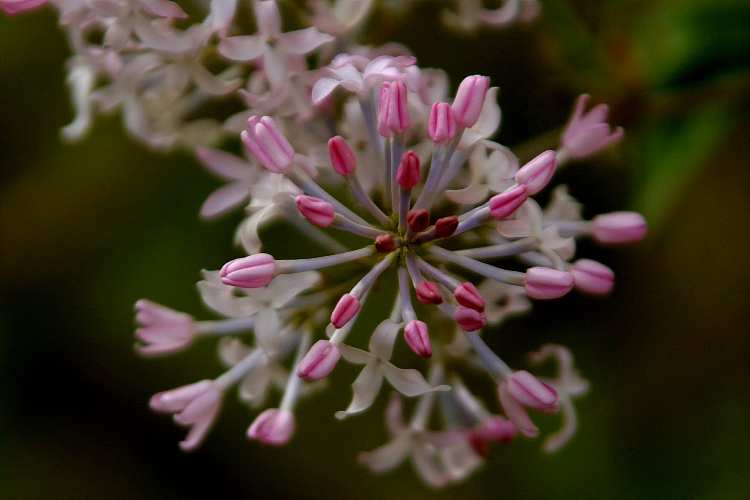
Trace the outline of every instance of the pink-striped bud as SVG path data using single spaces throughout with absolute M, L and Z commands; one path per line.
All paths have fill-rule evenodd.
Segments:
M 451 236 L 456 230 L 458 226 L 459 222 L 459 218 L 456 216 L 446 216 L 448 217 L 443 217 L 437 220 L 435 224 L 435 234 L 440 238 L 446 238 Z
M 392 81 L 390 82 L 385 82 L 381 88 L 378 115 L 378 131 L 384 137 L 390 137 L 395 133 L 402 133 L 411 126 L 407 100 L 407 89 L 405 83 L 401 81 Z
M 416 288 L 416 296 L 419 301 L 424 304 L 439 304 L 443 302 L 443 299 L 438 286 L 436 283 L 429 281 L 422 281 Z
M 571 271 L 573 276 L 575 288 L 585 293 L 593 295 L 606 295 L 610 293 L 614 285 L 615 277 L 614 272 L 608 267 L 596 261 L 588 259 L 580 259 L 573 264 Z
M 526 186 L 522 184 L 517 184 L 492 197 L 489 204 L 492 217 L 499 220 L 506 218 L 513 214 L 528 198 L 528 192 Z
M 454 290 L 453 294 L 458 303 L 465 307 L 481 312 L 483 312 L 485 308 L 485 302 L 478 290 L 471 282 L 464 282 Z
M 388 253 L 396 249 L 397 246 L 396 241 L 392 234 L 388 233 L 385 233 L 378 236 L 375 240 L 375 246 L 378 252 L 383 253 Z
M 572 273 L 567 272 L 545 267 L 531 267 L 526 271 L 525 278 L 525 289 L 528 296 L 537 299 L 554 299 L 559 298 L 567 294 L 573 287 L 574 282 Z
M 397 170 L 396 179 L 403 190 L 410 191 L 420 182 L 420 161 L 418 156 L 412 151 L 408 151 L 403 154 Z
M 634 212 L 621 211 L 596 216 L 592 221 L 593 236 L 599 243 L 608 244 L 620 244 L 633 243 L 639 241 L 645 237 L 647 230 L 647 224 L 644 218 L 641 214 Z
M 327 340 L 318 340 L 310 349 L 297 366 L 297 375 L 301 378 L 308 381 L 318 380 L 327 377 L 335 367 L 341 356 L 340 351 L 336 345 Z
M 291 411 L 271 408 L 267 409 L 257 416 L 247 431 L 248 438 L 259 441 L 265 444 L 273 446 L 281 446 L 289 442 L 295 430 L 295 421 L 294 416 Z
M 551 180 L 554 174 L 556 166 L 556 156 L 554 151 L 549 150 L 540 154 L 525 164 L 515 175 L 515 179 L 518 184 L 526 186 L 528 195 L 533 195 L 543 190 Z
M 357 297 L 353 294 L 347 293 L 340 298 L 331 315 L 330 320 L 333 325 L 337 328 L 341 328 L 345 325 L 359 312 L 361 305 Z
M 518 402 L 523 405 L 541 411 L 553 411 L 557 410 L 559 401 L 557 393 L 554 388 L 538 379 L 527 371 L 521 370 L 513 373 L 507 381 L 509 394 Z
M 404 327 L 404 335 L 406 342 L 412 351 L 419 356 L 425 358 L 431 357 L 432 351 L 428 328 L 424 322 L 417 320 L 412 320 Z
M 357 161 L 355 154 L 342 136 L 334 136 L 328 142 L 328 147 L 330 162 L 334 170 L 339 174 L 343 176 L 347 176 L 353 173 L 356 169 Z
M 407 217 L 407 223 L 412 232 L 417 233 L 422 231 L 428 227 L 430 219 L 429 212 L 425 209 L 413 209 L 408 212 Z
M 327 227 L 332 224 L 335 216 L 335 210 L 331 204 L 321 199 L 306 195 L 298 195 L 295 199 L 296 206 L 301 214 L 311 223 L 320 227 Z
M 246 129 L 241 134 L 241 139 L 252 155 L 257 160 L 266 168 L 275 173 L 284 173 L 292 163 L 295 155 L 294 150 L 271 117 L 265 116 L 261 117 L 251 116 L 248 120 Z
M 456 135 L 456 122 L 450 104 L 442 102 L 437 102 L 432 105 L 428 125 L 428 133 L 433 142 L 440 144 L 450 141 Z
M 225 264 L 220 271 L 220 277 L 222 282 L 227 285 L 243 288 L 258 288 L 263 287 L 272 281 L 275 276 L 276 270 L 276 266 L 275 259 L 271 255 L 263 253 L 258 253 L 247 257 L 235 259 Z
M 462 306 L 458 306 L 455 311 L 453 317 L 461 329 L 466 332 L 474 332 L 479 330 L 485 326 L 486 322 L 486 318 L 485 313 L 474 309 Z
M 452 105 L 452 110 L 454 118 L 458 125 L 467 128 L 471 127 L 477 122 L 481 112 L 489 85 L 489 77 L 478 75 L 473 75 L 465 78 L 460 84 Z

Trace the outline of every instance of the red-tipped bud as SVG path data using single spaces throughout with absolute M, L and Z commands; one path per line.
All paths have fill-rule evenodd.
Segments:
M 494 196 L 490 200 L 490 212 L 493 218 L 498 219 L 503 219 L 508 217 L 514 213 L 528 198 L 528 192 L 526 187 L 522 184 L 518 184 Z
M 537 299 L 554 299 L 559 298 L 567 294 L 572 289 L 574 284 L 573 275 L 568 272 L 545 267 L 530 267 L 525 274 L 525 288 L 529 297 Z
M 351 174 L 355 171 L 357 163 L 356 157 L 354 153 L 342 136 L 334 136 L 328 142 L 328 147 L 330 162 L 334 170 L 339 174 L 343 176 L 347 176 Z
M 435 231 L 436 235 L 440 238 L 446 238 L 451 236 L 456 230 L 458 226 L 459 222 L 459 218 L 456 216 L 450 216 L 446 217 L 443 217 L 437 220 L 435 224 Z
M 430 219 L 429 212 L 425 209 L 413 209 L 408 212 L 407 217 L 407 223 L 412 232 L 417 233 L 422 231 L 428 227 Z
M 396 249 L 397 246 L 396 241 L 393 235 L 388 233 L 385 233 L 378 236 L 375 241 L 375 246 L 378 252 L 383 253 L 388 253 Z
M 432 106 L 429 118 L 428 129 L 428 133 L 431 139 L 436 143 L 441 144 L 450 141 L 456 135 L 456 122 L 450 104 L 442 102 L 435 102 Z
M 315 197 L 304 195 L 298 195 L 295 199 L 296 206 L 302 215 L 311 223 L 320 227 L 327 227 L 332 224 L 335 216 L 335 212 L 333 206 L 329 203 L 321 199 Z
M 588 259 L 580 259 L 574 263 L 571 272 L 573 276 L 575 288 L 585 293 L 593 295 L 606 295 L 610 293 L 614 285 L 615 277 L 614 272 L 608 267 L 598 262 Z
M 432 350 L 427 326 L 424 322 L 417 320 L 413 320 L 408 323 L 404 329 L 404 336 L 407 343 L 414 353 L 421 357 L 428 358 L 432 356 Z
M 592 222 L 594 238 L 599 242 L 605 244 L 620 244 L 633 243 L 639 241 L 645 237 L 647 230 L 647 225 L 645 219 L 641 214 L 634 212 L 621 211 L 604 214 L 596 216 Z
M 346 293 L 340 298 L 331 315 L 330 321 L 336 328 L 340 328 L 347 324 L 359 311 L 361 307 L 361 305 L 357 297 L 349 293 Z
M 419 301 L 424 304 L 439 304 L 443 302 L 443 299 L 438 286 L 436 283 L 429 281 L 422 281 L 416 288 L 416 296 Z
M 538 379 L 529 372 L 521 370 L 513 373 L 508 381 L 508 392 L 516 401 L 525 406 L 542 411 L 553 411 L 557 410 L 559 401 L 557 393 L 554 388 Z
M 473 75 L 465 78 L 461 83 L 458 89 L 452 105 L 452 109 L 455 120 L 460 126 L 468 128 L 473 126 L 478 120 L 484 103 L 487 91 L 489 87 L 489 77 L 478 75 Z
M 390 137 L 395 133 L 401 133 L 410 127 L 410 118 L 407 101 L 407 89 L 405 83 L 401 81 L 385 82 L 381 88 L 378 115 L 378 129 L 380 134 L 384 137 Z
M 523 166 L 515 175 L 515 179 L 518 184 L 525 185 L 529 195 L 533 195 L 544 189 L 553 177 L 556 166 L 556 155 L 554 151 L 548 150 L 538 155 Z
M 403 190 L 410 191 L 420 182 L 420 161 L 417 155 L 412 151 L 408 151 L 403 154 L 396 175 L 396 179 Z
M 480 312 L 483 312 L 485 308 L 485 301 L 475 286 L 470 282 L 465 282 L 454 289 L 454 296 L 458 303 L 465 307 L 473 309 Z
M 249 428 L 247 434 L 248 438 L 257 440 L 265 444 L 273 446 L 280 446 L 286 444 L 291 438 L 294 432 L 295 426 L 295 421 L 294 416 L 290 411 L 272 408 L 264 411 L 255 419 Z
M 310 381 L 322 379 L 329 375 L 335 367 L 341 356 L 340 351 L 336 345 L 327 340 L 318 340 L 310 349 L 297 366 L 297 375 L 301 378 Z
M 226 263 L 221 269 L 219 274 L 222 282 L 227 285 L 245 288 L 257 288 L 264 287 L 273 280 L 276 272 L 276 265 L 275 260 L 271 255 L 263 253 L 259 253 L 247 257 L 236 259 Z
M 484 312 L 481 312 L 474 309 L 462 306 L 459 306 L 455 311 L 453 317 L 463 331 L 468 332 L 476 332 L 485 326 L 486 322 L 486 317 Z

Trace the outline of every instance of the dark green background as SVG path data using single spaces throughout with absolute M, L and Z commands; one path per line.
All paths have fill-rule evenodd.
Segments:
M 455 83 L 465 74 L 486 73 L 500 86 L 504 123 L 499 139 L 523 156 L 553 144 L 557 131 L 530 144 L 526 140 L 561 126 L 577 93 L 587 91 L 612 105 L 614 122 L 626 126 L 626 141 L 613 151 L 565 171 L 560 177 L 586 205 L 587 215 L 627 207 L 644 211 L 652 227 L 648 240 L 634 248 L 603 250 L 583 244 L 581 252 L 609 263 L 620 277 L 615 295 L 604 301 L 572 296 L 554 303 L 538 304 L 533 314 L 487 336 L 492 346 L 517 363 L 526 352 L 549 340 L 570 345 L 593 390 L 579 405 L 581 431 L 568 448 L 555 456 L 543 456 L 535 442 L 522 441 L 495 449 L 489 464 L 465 484 L 436 493 L 424 488 L 407 467 L 378 478 L 354 463 L 355 452 L 377 446 L 385 439 L 380 405 L 370 414 L 341 423 L 332 414 L 347 404 L 353 369 L 338 369 L 330 392 L 299 407 L 299 431 L 289 447 L 274 450 L 247 443 L 243 434 L 253 416 L 231 397 L 214 432 L 200 452 L 184 456 L 175 445 L 183 434 L 168 419 L 152 415 L 145 404 L 153 392 L 217 374 L 220 368 L 208 343 L 170 360 L 140 360 L 132 352 L 132 303 L 142 295 L 207 318 L 194 289 L 200 268 L 216 268 L 239 252 L 229 244 L 238 215 L 211 225 L 197 221 L 197 208 L 217 183 L 187 154 L 158 154 L 147 151 L 124 135 L 118 117 L 100 119 L 90 137 L 76 145 L 62 144 L 58 130 L 72 115 L 63 82 L 67 47 L 50 9 L 0 22 L 0 497 L 13 499 L 194 498 L 290 499 L 317 498 L 604 499 L 688 499 L 729 500 L 750 498 L 748 463 L 750 407 L 750 270 L 748 254 L 750 91 L 750 9 L 747 1 L 542 1 L 544 16 L 536 25 L 461 37 L 438 30 L 434 3 L 424 2 L 404 18 L 377 14 L 367 33 L 372 44 L 395 38 L 411 47 L 423 65 L 446 68 Z

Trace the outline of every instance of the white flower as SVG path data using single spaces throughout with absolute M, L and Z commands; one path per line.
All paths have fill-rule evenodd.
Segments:
M 373 5 L 373 0 L 334 0 L 332 7 L 327 0 L 313 0 L 311 4 L 313 11 L 313 17 L 312 21 L 315 26 L 321 30 L 334 36 L 341 37 L 348 34 L 359 26 L 367 17 Z
M 515 181 L 514 176 L 519 167 L 518 158 L 507 148 L 499 144 L 489 141 L 485 141 L 482 147 L 476 147 L 472 152 L 469 158 L 469 165 L 470 179 L 468 185 L 461 189 L 446 191 L 446 196 L 451 200 L 460 204 L 476 204 L 482 202 L 492 193 L 499 193 L 513 185 Z
M 229 182 L 224 186 L 214 191 L 204 202 L 200 210 L 200 216 L 207 219 L 216 218 L 241 205 L 247 201 L 250 195 L 250 191 L 257 178 L 261 175 L 260 169 L 251 162 L 220 150 L 208 148 L 198 148 L 196 154 L 201 163 L 210 171 L 220 178 Z

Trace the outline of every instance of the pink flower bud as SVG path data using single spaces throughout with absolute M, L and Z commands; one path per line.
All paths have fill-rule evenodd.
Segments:
M 356 157 L 354 153 L 342 136 L 334 136 L 328 142 L 328 148 L 331 165 L 337 173 L 343 176 L 347 176 L 355 171 L 357 163 Z
M 485 308 L 485 301 L 475 286 L 470 282 L 464 282 L 454 290 L 453 294 L 458 303 L 465 307 L 473 309 L 480 312 L 483 312 Z
M 554 299 L 559 298 L 567 294 L 573 287 L 573 277 L 571 273 L 550 268 L 544 267 L 531 267 L 526 271 L 525 278 L 525 288 L 529 297 L 537 299 Z
M 428 129 L 428 133 L 431 139 L 436 143 L 441 144 L 450 141 L 456 135 L 456 122 L 450 104 L 442 102 L 435 102 L 432 106 L 429 118 Z
M 266 168 L 275 173 L 284 173 L 292 163 L 295 153 L 292 147 L 280 131 L 278 127 L 271 117 L 265 116 L 261 117 L 251 116 L 248 120 L 246 129 L 241 134 L 241 139 L 252 155 Z
M 311 223 L 320 227 L 327 227 L 332 224 L 335 216 L 335 212 L 333 207 L 330 203 L 318 198 L 306 195 L 298 195 L 295 199 L 296 206 L 301 214 Z
M 552 178 L 554 174 L 556 166 L 556 156 L 554 151 L 548 150 L 538 155 L 523 166 L 515 175 L 515 179 L 518 184 L 526 186 L 528 195 L 533 195 L 544 189 Z
M 408 151 L 403 154 L 397 170 L 396 179 L 403 190 L 410 191 L 420 182 L 420 161 L 417 155 L 412 151 Z
M 386 233 L 378 236 L 375 241 L 375 246 L 378 252 L 383 253 L 388 253 L 396 249 L 397 246 L 396 241 L 392 234 Z
M 576 103 L 575 108 L 562 136 L 562 145 L 571 158 L 578 159 L 589 156 L 619 141 L 625 135 L 623 130 L 620 126 L 613 130 L 607 122 L 609 109 L 606 104 L 599 104 L 587 112 L 584 112 L 590 96 L 584 94 L 579 97 Z
M 639 213 L 623 211 L 609 213 L 596 216 L 592 222 L 593 236 L 599 242 L 605 244 L 618 244 L 633 243 L 643 239 L 647 231 L 647 224 L 643 216 Z
M 0 0 L 0 10 L 4 11 L 8 15 L 15 15 L 35 9 L 46 4 L 48 0 Z
M 378 116 L 378 129 L 380 134 L 384 137 L 390 137 L 395 133 L 401 133 L 410 127 L 410 117 L 407 102 L 407 89 L 405 83 L 401 81 L 384 82 L 381 89 Z
M 615 276 L 613 271 L 608 267 L 596 261 L 588 259 L 581 259 L 575 262 L 571 270 L 576 288 L 583 292 L 594 295 L 605 295 L 610 293 L 614 285 Z
M 407 217 L 407 223 L 412 232 L 417 233 L 422 231 L 428 227 L 430 219 L 429 212 L 425 209 L 413 209 L 408 212 Z
M 332 313 L 330 318 L 331 322 L 336 328 L 340 328 L 347 324 L 359 311 L 361 307 L 361 305 L 357 297 L 349 293 L 346 293 L 340 298 Z
M 145 299 L 141 299 L 135 303 L 136 319 L 139 326 L 135 333 L 137 338 L 144 344 L 136 347 L 139 353 L 146 356 L 168 354 L 178 352 L 191 344 L 196 334 L 195 323 L 192 317 L 184 313 L 178 312 Z
M 528 198 L 527 188 L 523 184 L 519 184 L 513 186 L 498 194 L 492 197 L 489 204 L 490 208 L 490 214 L 496 219 L 500 220 L 508 217 L 514 213 Z
M 286 444 L 291 438 L 295 429 L 295 421 L 294 416 L 290 411 L 271 408 L 267 409 L 257 416 L 247 431 L 248 438 L 256 440 L 268 445 L 275 446 L 280 446 Z
M 486 322 L 486 318 L 485 313 L 474 309 L 462 306 L 459 306 L 455 311 L 453 317 L 463 331 L 468 332 L 474 332 L 479 330 L 485 326 Z
M 484 420 L 473 432 L 486 441 L 491 442 L 501 442 L 505 443 L 509 442 L 515 437 L 517 430 L 512 422 L 498 415 L 494 415 Z
M 422 281 L 416 288 L 416 296 L 419 301 L 424 304 L 439 304 L 443 302 L 443 299 L 438 286 L 436 283 L 429 281 Z
M 431 357 L 432 351 L 429 334 L 427 326 L 424 322 L 417 320 L 413 320 L 408 323 L 404 329 L 404 335 L 406 342 L 413 352 L 419 356 L 425 358 Z
M 507 381 L 509 394 L 518 402 L 523 405 L 541 411 L 553 411 L 557 410 L 559 401 L 557 393 L 554 388 L 539 380 L 527 371 L 520 370 L 513 373 Z
M 478 75 L 473 75 L 465 78 L 460 84 L 453 102 L 452 107 L 453 115 L 456 122 L 461 126 L 467 128 L 471 127 L 477 122 L 481 112 L 489 85 L 489 77 Z
M 436 235 L 440 238 L 446 238 L 451 236 L 456 230 L 458 226 L 459 222 L 459 218 L 456 216 L 446 216 L 448 217 L 443 217 L 437 220 L 435 224 L 435 231 Z
M 276 270 L 276 266 L 275 259 L 271 255 L 263 253 L 259 253 L 247 257 L 235 259 L 225 264 L 220 271 L 220 277 L 222 282 L 227 285 L 245 288 L 257 288 L 264 287 L 273 280 Z
M 187 437 L 180 444 L 182 451 L 191 451 L 199 446 L 209 431 L 218 413 L 222 394 L 220 389 L 213 381 L 205 380 L 160 393 L 153 396 L 149 402 L 151 409 L 157 412 L 174 414 L 175 422 L 183 426 L 190 427 Z
M 301 378 L 310 381 L 321 379 L 329 375 L 334 368 L 341 357 L 341 353 L 336 345 L 327 340 L 318 340 L 310 349 L 297 366 L 297 375 Z

